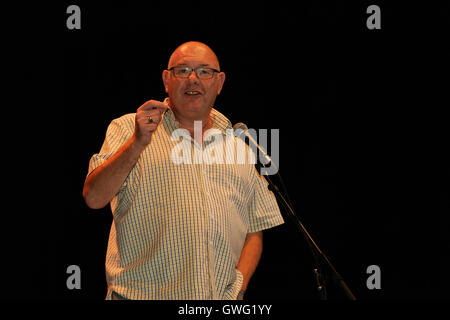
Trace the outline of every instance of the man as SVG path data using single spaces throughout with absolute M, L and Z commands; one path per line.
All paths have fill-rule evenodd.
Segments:
M 106 269 L 108 288 L 107 299 L 236 299 L 242 297 L 255 270 L 262 252 L 262 230 L 284 223 L 275 199 L 268 190 L 266 181 L 257 172 L 253 165 L 205 163 L 175 163 L 172 150 L 179 142 L 174 139 L 174 133 L 182 129 L 192 151 L 203 152 L 207 146 L 207 133 L 213 129 L 223 135 L 232 128 L 228 119 L 212 107 L 224 84 L 225 74 L 221 72 L 217 57 L 207 45 L 197 42 L 187 42 L 178 47 L 170 57 L 168 69 L 163 71 L 162 78 L 169 97 L 163 102 L 151 100 L 143 104 L 135 114 L 128 114 L 112 121 L 100 152 L 92 157 L 83 192 L 84 199 L 90 208 L 102 208 L 110 202 L 113 215 L 106 260 Z

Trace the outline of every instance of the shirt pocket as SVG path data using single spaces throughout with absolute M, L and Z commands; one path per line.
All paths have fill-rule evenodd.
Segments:
M 227 300 L 237 300 L 238 295 L 242 287 L 243 283 L 243 276 L 241 272 L 236 268 L 235 267 L 236 276 L 233 282 L 227 285 L 224 295 L 224 299 Z

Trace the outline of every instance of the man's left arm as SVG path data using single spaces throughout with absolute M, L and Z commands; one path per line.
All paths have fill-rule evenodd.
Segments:
M 259 232 L 248 233 L 245 240 L 238 263 L 236 267 L 243 275 L 243 282 L 242 286 L 241 291 L 246 291 L 249 282 L 259 262 L 262 253 L 263 245 L 263 231 L 257 231 Z

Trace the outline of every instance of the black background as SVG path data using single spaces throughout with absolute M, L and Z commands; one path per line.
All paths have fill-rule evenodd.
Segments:
M 233 122 L 244 122 L 251 128 L 280 129 L 280 169 L 298 216 L 321 248 L 328 256 L 359 300 L 425 299 L 448 298 L 449 208 L 448 106 L 448 43 L 449 5 L 394 4 L 381 2 L 303 1 L 299 3 L 209 3 L 187 2 L 183 5 L 123 2 L 63 2 L 35 20 L 23 19 L 22 30 L 28 38 L 12 37 L 14 44 L 26 43 L 17 56 L 20 72 L 17 81 L 22 88 L 14 97 L 24 107 L 15 107 L 9 119 L 14 123 L 32 123 L 33 129 L 20 136 L 18 165 L 8 166 L 22 178 L 7 179 L 15 197 L 5 194 L 6 204 L 13 203 L 12 222 L 5 222 L 4 229 L 13 232 L 7 238 L 13 264 L 6 267 L 13 272 L 6 291 L 8 298 L 69 299 L 103 300 L 106 294 L 104 263 L 112 216 L 109 207 L 93 211 L 85 205 L 81 193 L 90 157 L 100 149 L 109 121 L 132 111 L 149 99 L 163 100 L 165 96 L 161 75 L 171 53 L 179 44 L 191 40 L 206 42 L 216 53 L 227 78 L 215 106 Z M 290 223 L 264 232 L 264 250 L 260 264 L 249 286 L 246 298 L 256 300 L 317 299 L 310 255 L 306 246 Z M 72 3 L 81 7 L 81 30 L 67 30 L 65 9 Z M 381 7 L 381 30 L 368 30 L 366 9 L 372 3 Z M 81 266 L 81 290 L 68 290 L 66 268 L 73 264 Z M 368 290 L 366 267 L 377 264 L 381 269 L 381 290 Z M 330 280 L 328 285 L 329 299 L 345 299 Z

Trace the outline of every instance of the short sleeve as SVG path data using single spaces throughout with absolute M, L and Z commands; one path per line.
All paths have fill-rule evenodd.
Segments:
M 254 187 L 254 193 L 249 205 L 249 225 L 248 232 L 251 233 L 274 227 L 285 223 L 282 217 L 274 194 L 268 190 L 268 183 L 265 178 L 261 176 L 253 166 L 250 176 L 250 180 Z
M 132 135 L 134 131 L 134 114 L 128 114 L 112 121 L 108 127 L 103 144 L 99 153 L 93 155 L 90 160 L 89 164 L 88 175 L 105 162 L 109 158 L 116 153 L 119 149 Z M 133 177 L 134 168 L 121 187 L 118 194 L 111 200 L 111 206 L 112 212 L 118 215 L 125 211 L 126 208 L 129 204 L 130 190 L 127 190 L 127 186 L 132 185 L 134 180 Z
M 89 164 L 88 175 L 98 167 L 104 163 L 107 159 L 117 152 L 118 149 L 132 136 L 133 132 L 128 124 L 129 120 L 129 114 L 121 118 L 113 120 L 108 127 L 105 138 L 103 144 L 99 153 L 93 155 L 90 160 Z

